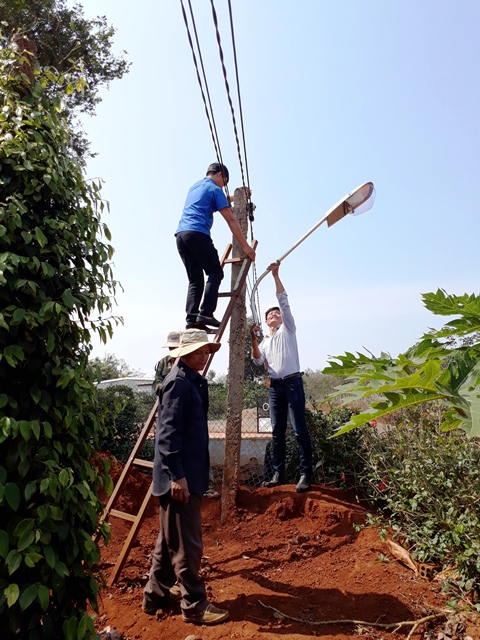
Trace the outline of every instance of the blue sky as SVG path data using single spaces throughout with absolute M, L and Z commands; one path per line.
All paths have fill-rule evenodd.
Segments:
M 329 356 L 364 350 L 397 354 L 412 345 L 429 327 L 443 324 L 423 308 L 420 294 L 442 288 L 454 294 L 477 293 L 478 271 L 480 140 L 479 114 L 480 4 L 475 0 L 388 0 L 232 0 L 250 181 L 256 206 L 254 232 L 258 241 L 257 272 L 282 255 L 344 195 L 366 180 L 375 183 L 377 195 L 373 209 L 359 218 L 348 217 L 329 229 L 324 225 L 284 260 L 280 272 L 296 319 L 302 368 L 323 369 Z M 104 217 L 113 234 L 115 276 L 123 285 L 116 310 L 125 320 L 107 346 L 97 345 L 94 355 L 113 354 L 150 376 L 156 361 L 167 353 L 161 348 L 170 330 L 183 328 L 187 279 L 173 236 L 189 186 L 204 175 L 208 164 L 216 160 L 178 0 L 139 0 L 134 7 L 125 0 L 83 0 L 86 16 L 105 15 L 116 28 L 115 47 L 127 50 L 132 71 L 105 91 L 96 117 L 84 122 L 97 157 L 88 163 L 88 176 L 104 179 L 104 197 L 110 201 L 111 213 Z M 242 182 L 209 1 L 192 0 L 224 160 L 230 170 L 230 193 Z M 215 1 L 233 98 L 236 91 L 226 0 Z M 211 234 L 220 254 L 229 240 L 229 229 L 218 213 Z M 268 275 L 259 287 L 262 311 L 275 302 L 273 281 Z M 223 347 L 213 361 L 212 370 L 224 374 L 228 369 L 227 331 Z M 216 316 L 222 316 L 222 300 Z

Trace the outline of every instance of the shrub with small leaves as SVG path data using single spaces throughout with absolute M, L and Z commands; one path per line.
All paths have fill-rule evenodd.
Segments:
M 398 537 L 420 562 L 433 563 L 443 568 L 456 566 L 456 584 L 463 591 L 480 590 L 480 443 L 478 439 L 470 439 L 460 431 L 441 433 L 442 407 L 433 404 L 408 409 L 392 415 L 390 425 L 379 435 L 372 430 L 362 429 L 365 440 L 359 452 L 363 464 L 358 466 L 357 481 L 365 494 L 383 516 L 383 524 L 387 523 Z
M 36 70 L 38 80 L 32 90 L 25 90 L 25 77 L 18 77 L 19 54 L 6 47 L 0 49 L 0 316 L 0 633 L 1 639 L 75 639 L 96 637 L 89 607 L 95 609 L 98 586 L 92 570 L 99 557 L 98 545 L 92 540 L 102 508 L 96 489 L 111 489 L 108 468 L 92 462 L 104 427 L 99 419 L 93 370 L 88 365 L 91 331 L 96 331 L 105 340 L 115 321 L 108 317 L 115 288 L 110 265 L 113 249 L 101 236 L 109 240 L 109 232 L 99 217 L 103 209 L 99 184 L 86 181 L 77 162 L 67 153 L 71 143 L 69 130 L 61 113 L 62 96 L 48 101 L 42 98 L 43 85 L 49 81 Z
M 313 481 L 324 484 L 333 484 L 339 486 L 351 483 L 355 467 L 358 462 L 357 452 L 363 437 L 360 431 L 355 431 L 338 438 L 332 438 L 338 429 L 349 421 L 353 413 L 351 409 L 332 407 L 329 412 L 306 409 L 306 421 L 312 444 Z M 295 483 L 299 477 L 299 461 L 298 446 L 293 429 L 289 423 L 286 434 L 286 457 L 285 470 L 286 482 Z M 268 480 L 273 473 L 272 462 L 272 451 L 271 442 L 267 446 L 265 462 L 265 476 Z

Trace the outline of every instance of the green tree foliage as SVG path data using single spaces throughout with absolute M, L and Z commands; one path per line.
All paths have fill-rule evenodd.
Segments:
M 29 94 L 18 75 L 19 56 L 6 47 L 0 51 L 0 292 L 0 637 L 30 639 L 85 638 L 94 636 L 93 622 L 87 612 L 89 606 L 96 608 L 97 584 L 91 570 L 99 558 L 98 546 L 92 539 L 102 507 L 96 492 L 99 486 L 109 490 L 110 478 L 94 459 L 103 427 L 99 419 L 93 372 L 88 363 L 92 330 L 103 340 L 112 333 L 111 300 L 115 290 L 110 264 L 113 252 L 107 227 L 101 221 L 102 203 L 99 184 L 86 182 L 78 163 L 67 155 L 70 133 L 64 117 L 59 113 L 61 100 L 44 100 L 41 90 L 43 75 Z M 105 536 L 109 527 L 102 527 Z
M 305 389 L 306 400 L 315 407 L 326 402 L 326 400 L 335 390 L 339 383 L 337 378 L 333 376 L 324 374 L 320 371 L 316 370 L 306 369 L 303 380 Z
M 100 100 L 99 90 L 104 86 L 108 86 L 112 80 L 121 78 L 128 70 L 129 64 L 122 55 L 116 57 L 112 51 L 115 28 L 108 24 L 105 16 L 88 19 L 84 17 L 82 5 L 78 4 L 71 5 L 65 0 L 10 0 L 0 4 L 0 21 L 5 23 L 4 32 L 10 41 L 17 34 L 24 35 L 34 42 L 37 47 L 36 57 L 41 67 L 52 67 L 62 74 L 70 73 L 73 87 L 79 79 L 86 81 L 86 87 L 82 93 L 70 92 L 66 99 L 71 107 L 92 114 Z M 55 91 L 56 87 L 52 85 L 47 91 L 47 96 Z
M 226 419 L 227 415 L 227 385 L 226 381 L 222 381 L 218 382 L 211 382 L 208 387 L 209 399 L 209 407 L 208 416 L 210 420 L 217 420 Z
M 347 380 L 339 389 L 339 394 L 347 394 L 347 402 L 364 398 L 370 401 L 370 407 L 358 415 L 353 416 L 351 421 L 338 432 L 341 433 L 362 425 L 373 419 L 383 418 L 393 412 L 420 404 L 436 401 L 441 402 L 444 408 L 442 430 L 462 429 L 471 437 L 480 436 L 480 343 L 478 339 L 480 328 L 480 296 L 466 294 L 461 296 L 448 295 L 440 289 L 435 293 L 423 294 L 423 300 L 426 308 L 436 315 L 447 316 L 459 316 L 437 331 L 433 330 L 423 336 L 419 342 L 405 353 L 394 359 L 383 353 L 378 359 L 361 354 L 354 355 L 350 353 L 335 358 L 323 372 L 339 376 L 346 376 Z
M 45 88 L 45 95 L 50 98 L 56 95 L 60 86 L 66 83 L 67 90 L 62 99 L 70 124 L 73 129 L 74 113 L 80 111 L 93 115 L 97 105 L 101 100 L 100 91 L 104 86 L 108 87 L 112 80 L 119 79 L 127 72 L 130 65 L 124 58 L 125 51 L 119 55 L 114 55 L 113 48 L 114 27 L 108 24 L 105 16 L 88 19 L 84 17 L 82 5 L 76 4 L 72 5 L 65 0 L 9 0 L 0 3 L 0 23 L 4 23 L 4 37 L 3 46 L 19 35 L 25 36 L 37 46 L 36 58 L 41 68 L 56 70 L 56 81 L 51 81 Z M 70 142 L 71 146 L 80 157 L 88 151 L 88 143 L 77 121 L 75 125 L 76 133 L 75 138 Z M 80 85 L 84 86 L 82 92 L 73 89 Z
M 132 369 L 130 367 L 125 360 L 118 358 L 113 354 L 105 354 L 102 358 L 96 357 L 90 360 L 90 364 L 96 369 L 96 379 L 99 383 L 103 380 L 108 380 L 132 376 L 136 376 L 141 377 L 142 375 L 140 371 Z

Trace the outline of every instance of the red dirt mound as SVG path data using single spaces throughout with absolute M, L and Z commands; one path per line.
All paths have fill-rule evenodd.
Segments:
M 174 603 L 172 610 L 149 617 L 141 611 L 142 596 L 158 531 L 158 511 L 154 500 L 117 584 L 103 592 L 97 624 L 99 631 L 109 624 L 130 640 L 184 639 L 190 635 L 197 639 L 245 638 L 249 640 L 267 640 L 283 637 L 295 640 L 319 636 L 325 640 L 354 638 L 395 640 L 407 637 L 413 625 L 389 629 L 364 626 L 360 621 L 390 624 L 416 620 L 442 611 L 446 603 L 437 584 L 423 579 L 395 560 L 375 529 L 358 527 L 365 521 L 366 511 L 350 492 L 316 486 L 307 494 L 296 494 L 293 485 L 274 489 L 243 489 L 239 491 L 236 509 L 227 524 L 220 525 L 221 504 L 219 499 L 203 499 L 204 556 L 202 569 L 210 600 L 230 612 L 229 621 L 214 627 L 196 627 L 181 621 L 179 605 Z M 102 552 L 101 570 L 107 580 L 130 528 L 130 524 L 111 517 L 112 541 Z M 132 477 L 123 494 L 124 503 L 136 511 L 144 497 L 145 481 L 141 474 Z M 425 638 L 436 639 L 444 618 L 420 624 L 409 638 Z M 479 637 L 473 624 L 462 623 L 460 632 L 447 638 L 465 638 L 467 633 L 475 640 Z

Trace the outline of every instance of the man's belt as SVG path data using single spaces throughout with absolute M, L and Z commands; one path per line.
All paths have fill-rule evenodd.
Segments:
M 289 381 L 297 379 L 302 377 L 304 372 L 298 372 L 291 374 L 281 378 L 274 378 L 270 377 L 270 383 L 273 384 L 281 382 Z

